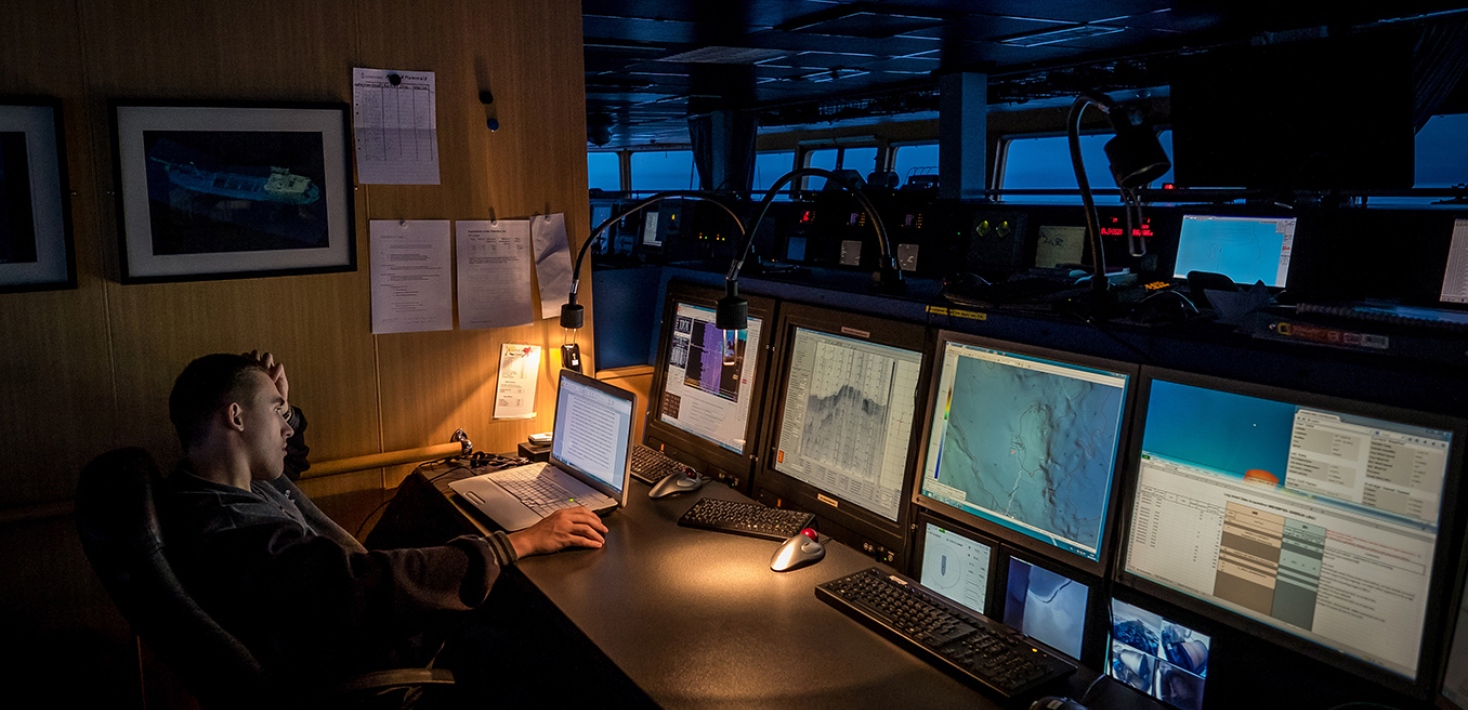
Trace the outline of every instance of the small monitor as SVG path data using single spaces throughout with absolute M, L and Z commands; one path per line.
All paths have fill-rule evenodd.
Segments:
M 956 514 L 1005 540 L 1100 575 L 1104 570 L 1115 478 L 1136 366 L 1042 350 L 945 331 L 939 334 L 938 362 L 927 412 L 926 443 L 917 502 Z
M 1467 423 L 1459 419 L 1171 371 L 1144 369 L 1139 406 L 1144 428 L 1129 455 L 1137 470 L 1129 501 L 1122 582 L 1196 612 L 1219 617 L 1274 642 L 1335 664 L 1352 659 L 1357 674 L 1398 690 L 1423 696 L 1435 691 L 1436 649 L 1440 647 L 1443 590 L 1454 583 L 1446 570 L 1451 559 L 1453 499 Z
M 1008 562 L 1003 623 L 1075 659 L 1080 659 L 1083 651 L 1091 590 L 1089 585 L 1066 574 L 1049 569 L 1012 555 Z
M 668 283 L 663 300 L 664 310 L 654 372 L 644 443 L 703 473 L 726 479 L 738 488 L 747 488 L 751 465 L 749 461 L 762 404 L 766 334 L 775 306 L 773 301 L 744 293 L 749 306 L 748 327 L 742 331 L 721 331 L 716 325 L 716 305 L 724 290 L 675 280 Z
M 1462 594 L 1455 616 L 1455 621 L 1448 649 L 1438 705 L 1453 710 L 1468 710 L 1468 594 Z
M 1223 274 L 1239 284 L 1248 286 L 1261 281 L 1271 288 L 1285 288 L 1288 275 L 1297 219 L 1293 217 L 1253 217 L 1198 215 L 1184 215 L 1180 232 L 1173 278 L 1186 278 L 1190 271 L 1199 271 Z
M 918 564 L 917 576 L 920 583 L 950 600 L 980 614 L 985 614 L 992 584 L 995 549 L 992 543 L 983 541 L 975 534 L 946 522 L 924 516 L 919 526 L 920 535 L 915 556 Z
M 1211 637 L 1152 611 L 1114 598 L 1111 603 L 1111 625 L 1107 648 L 1106 673 L 1118 681 L 1180 710 L 1201 710 L 1212 649 Z
M 842 529 L 832 535 L 852 533 L 843 543 L 874 549 L 878 558 L 893 561 L 906 547 L 906 504 L 922 386 L 926 379 L 924 351 L 926 332 L 924 326 L 812 306 L 782 305 L 777 333 L 778 379 L 770 397 L 770 411 L 766 416 L 769 448 L 755 485 L 774 497 L 810 511 Z

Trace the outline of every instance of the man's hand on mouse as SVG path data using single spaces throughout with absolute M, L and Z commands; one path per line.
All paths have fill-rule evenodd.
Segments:
M 608 529 L 599 517 L 587 508 L 578 506 L 556 511 L 529 528 L 508 535 L 518 557 L 556 552 L 571 547 L 584 547 L 599 548 L 603 546 Z

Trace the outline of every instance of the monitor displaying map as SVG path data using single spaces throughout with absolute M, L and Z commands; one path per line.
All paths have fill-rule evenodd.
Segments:
M 1115 370 L 1056 359 L 1060 354 L 1041 355 L 993 346 L 956 334 L 945 334 L 940 341 L 941 361 L 934 390 L 926 452 L 919 495 L 977 518 L 979 522 L 1019 535 L 1017 542 L 1036 541 L 1093 563 L 1100 561 L 1132 376 L 1119 363 Z

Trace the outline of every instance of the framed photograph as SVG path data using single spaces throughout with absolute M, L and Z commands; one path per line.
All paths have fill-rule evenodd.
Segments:
M 76 287 L 76 282 L 60 100 L 46 98 L 0 99 L 0 292 L 32 291 Z
M 347 107 L 343 104 L 215 104 L 112 101 L 112 112 L 119 205 L 121 281 L 133 283 L 255 277 L 356 270 Z

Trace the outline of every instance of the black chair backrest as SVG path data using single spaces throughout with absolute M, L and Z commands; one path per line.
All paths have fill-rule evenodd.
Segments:
M 178 581 L 164 555 L 164 546 L 153 497 L 154 484 L 162 478 L 153 457 L 140 448 L 123 448 L 100 455 L 82 469 L 76 496 L 76 518 L 83 549 L 108 593 L 132 627 L 206 707 L 260 707 L 269 701 L 271 681 L 251 653 L 198 605 Z

